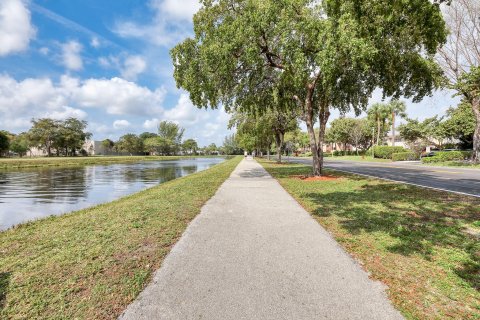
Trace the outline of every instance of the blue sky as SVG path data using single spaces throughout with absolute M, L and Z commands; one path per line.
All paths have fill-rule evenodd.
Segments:
M 220 145 L 225 135 L 231 133 L 226 129 L 229 116 L 221 110 L 199 110 L 192 105 L 186 93 L 176 88 L 172 75 L 173 69 L 169 54 L 170 48 L 192 33 L 192 16 L 200 7 L 197 0 L 19 0 L 0 0 L 0 128 L 17 133 L 29 129 L 31 118 L 48 117 L 61 119 L 71 116 L 87 120 L 96 140 L 107 138 L 115 139 L 128 132 L 140 133 L 146 131 L 155 132 L 159 121 L 168 120 L 177 122 L 186 129 L 186 138 L 196 138 L 202 146 L 214 142 Z M 411 117 L 423 118 L 442 113 L 451 105 L 456 103 L 448 92 L 440 92 L 418 104 L 408 103 L 408 111 Z M 380 101 L 380 94 L 375 94 L 371 102 Z

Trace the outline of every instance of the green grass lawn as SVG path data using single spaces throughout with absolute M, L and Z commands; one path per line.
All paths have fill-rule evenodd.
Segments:
M 0 233 L 0 319 L 116 319 L 150 281 L 153 272 L 159 268 L 163 259 L 177 241 L 189 223 L 199 212 L 204 203 L 212 197 L 243 157 L 238 157 L 217 165 L 208 170 L 162 184 L 158 186 L 113 202 L 65 215 L 32 222 Z
M 480 169 L 480 164 L 476 164 L 461 162 L 449 161 L 451 162 L 447 162 L 429 163 L 423 163 L 423 165 L 430 166 L 439 166 L 452 167 L 465 168 Z
M 326 228 L 345 249 L 360 262 L 373 278 L 381 281 L 389 287 L 388 294 L 395 306 L 409 319 L 480 319 L 480 199 L 425 189 L 351 175 L 327 172 L 340 178 L 333 181 L 318 181 L 306 182 L 290 176 L 311 174 L 310 166 L 290 164 L 277 164 L 263 160 L 260 163 L 303 205 L 322 226 Z
M 91 156 L 89 157 L 50 157 L 28 158 L 29 157 L 21 158 L 8 158 L 0 159 L 0 169 L 20 168 L 37 167 L 68 166 L 91 165 L 99 164 L 122 163 L 145 161 L 174 160 L 185 158 L 192 158 L 192 156 Z M 194 156 L 198 158 L 203 156 Z

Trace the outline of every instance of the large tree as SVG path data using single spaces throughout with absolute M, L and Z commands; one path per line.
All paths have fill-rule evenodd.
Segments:
M 476 122 L 476 127 L 473 136 L 473 160 L 479 162 L 480 160 L 480 17 L 480 2 L 477 0 L 454 0 L 449 6 L 445 6 L 444 11 L 444 15 L 450 32 L 446 45 L 441 48 L 437 57 L 444 71 L 450 87 L 455 90 L 472 109 Z
M 131 155 L 140 153 L 144 151 L 144 147 L 143 140 L 138 137 L 137 135 L 130 133 L 131 134 L 126 134 L 119 138 L 119 141 L 116 142 L 115 145 L 118 150 L 121 151 L 129 153 Z
M 2 156 L 8 152 L 10 145 L 10 140 L 6 133 L 0 131 L 0 156 Z
M 28 135 L 33 145 L 40 148 L 44 149 L 49 157 L 52 155 L 52 149 L 57 143 L 59 135 L 59 131 L 60 123 L 59 121 L 47 118 L 38 119 L 38 120 L 32 119 L 32 128 L 28 131 Z
M 395 1 L 365 0 L 227 0 L 211 1 L 203 0 L 203 7 L 194 17 L 195 37 L 184 41 L 172 50 L 177 85 L 187 90 L 193 103 L 199 107 L 218 107 L 221 103 L 227 108 L 247 103 L 267 90 L 274 91 L 280 89 L 295 100 L 302 111 L 309 136 L 315 175 L 320 175 L 322 170 L 325 128 L 332 108 L 337 108 L 344 112 L 352 108 L 358 113 L 365 108 L 371 94 L 376 87 L 382 88 L 386 96 L 406 96 L 419 100 L 436 86 L 437 69 L 431 58 L 445 37 L 444 23 L 438 5 L 426 0 Z M 318 119 L 320 129 L 315 134 L 314 125 Z
M 180 127 L 179 125 L 173 122 L 167 121 L 161 121 L 158 126 L 158 138 L 161 144 L 161 149 L 163 154 L 175 154 L 180 147 L 185 129 Z
M 196 140 L 192 139 L 188 139 L 184 141 L 182 145 L 182 149 L 186 152 L 191 155 L 196 155 L 197 153 L 198 148 L 198 144 Z
M 391 116 L 390 120 L 392 136 L 392 146 L 395 146 L 396 134 L 395 126 L 397 117 L 405 118 L 407 117 L 406 110 L 406 106 L 405 102 L 397 100 L 393 100 L 387 105 L 387 109 Z
M 222 148 L 224 153 L 227 155 L 238 155 L 242 153 L 241 149 L 238 145 L 235 134 L 231 134 L 233 135 L 226 136 L 224 139 Z

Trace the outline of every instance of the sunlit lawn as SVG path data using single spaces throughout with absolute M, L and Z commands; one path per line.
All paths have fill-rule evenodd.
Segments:
M 218 188 L 231 173 L 242 157 L 238 157 L 215 166 L 208 170 L 162 184 L 158 186 L 113 202 L 62 216 L 54 217 L 23 225 L 0 233 L 0 319 L 116 319 L 151 279 L 153 272 L 158 269 L 163 259 L 207 200 L 212 197 Z
M 335 237 L 349 253 L 359 260 L 366 270 L 370 272 L 372 278 L 382 281 L 389 287 L 388 293 L 395 306 L 409 319 L 480 319 L 480 199 L 424 189 L 405 185 L 332 172 L 328 172 L 340 178 L 334 181 L 324 181 L 308 182 L 290 177 L 296 175 L 307 175 L 311 173 L 311 168 L 304 165 L 286 164 L 278 165 L 271 162 L 261 161 L 267 170 L 311 213 L 313 217 Z

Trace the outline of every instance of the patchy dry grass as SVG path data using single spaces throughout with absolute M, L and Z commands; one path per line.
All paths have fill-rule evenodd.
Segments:
M 65 215 L 29 223 L 0 233 L 0 319 L 115 319 L 146 285 L 170 249 L 177 241 L 191 220 L 199 213 L 201 208 L 230 174 L 242 158 L 237 157 L 205 171 L 165 183 L 158 186 L 113 202 Z
M 192 158 L 192 156 L 91 156 L 89 157 L 60 157 L 18 158 L 6 158 L 0 159 L 0 169 L 20 168 L 39 167 L 74 166 L 102 164 L 119 163 L 126 163 L 144 161 L 178 160 L 179 159 Z M 193 156 L 196 157 L 203 157 L 201 156 Z
M 389 288 L 388 293 L 395 306 L 409 319 L 480 319 L 480 199 L 424 189 L 406 185 L 366 178 L 329 171 L 328 174 L 337 175 L 340 179 L 332 181 L 317 181 L 307 182 L 291 177 L 297 175 L 308 175 L 311 170 L 310 166 L 290 164 L 278 165 L 265 161 L 260 162 L 312 215 L 325 228 L 371 273 L 371 277 L 385 283 Z

